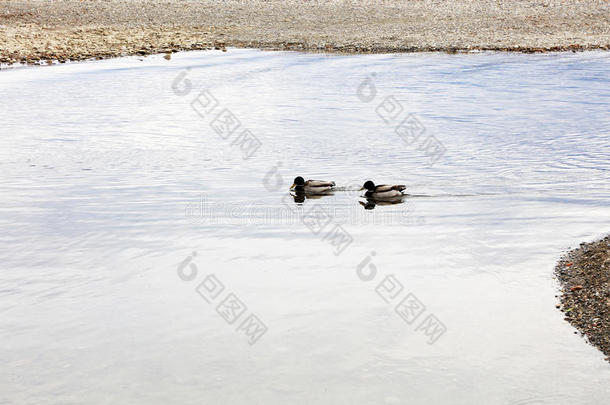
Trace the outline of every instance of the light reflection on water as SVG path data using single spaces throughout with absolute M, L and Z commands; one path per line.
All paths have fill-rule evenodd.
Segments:
M 556 283 L 551 277 L 555 260 L 567 248 L 603 235 L 610 224 L 610 114 L 610 63 L 606 53 L 528 55 L 514 54 L 445 55 L 441 54 L 336 56 L 234 50 L 177 54 L 169 62 L 159 57 L 133 58 L 2 72 L 0 167 L 2 271 L 0 275 L 2 356 L 0 403 L 144 402 L 149 403 L 448 403 L 557 403 L 606 403 L 610 398 L 610 370 L 602 355 L 577 336 L 555 308 Z M 267 332 L 254 346 L 194 291 L 204 276 L 213 273 L 269 327 Z M 189 103 L 205 86 L 263 143 L 248 161 L 194 112 Z M 433 167 L 422 152 L 404 144 L 374 111 L 383 97 L 394 95 L 448 150 Z M 447 326 L 447 331 L 433 346 L 374 292 L 380 281 L 390 274 L 417 297 Z M 410 196 L 400 205 L 367 207 L 354 190 L 368 179 L 407 184 Z M 354 239 L 338 257 L 329 242 L 302 223 L 300 214 L 320 207 Z M 346 188 L 331 196 L 294 202 L 287 190 L 295 175 L 333 180 Z M 184 282 L 175 274 L 178 265 L 194 251 L 199 278 Z M 379 97 L 372 103 L 361 103 L 355 92 L 362 80 L 371 74 Z M 170 85 L 184 71 L 194 88 L 187 96 L 175 95 Z M 362 281 L 355 270 L 369 256 L 379 275 L 372 281 Z

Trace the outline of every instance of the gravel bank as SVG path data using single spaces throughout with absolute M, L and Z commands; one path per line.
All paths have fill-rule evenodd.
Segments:
M 562 293 L 560 297 L 560 308 L 565 315 L 565 319 L 586 336 L 591 343 L 598 348 L 607 356 L 606 360 L 610 361 L 610 235 L 602 240 L 592 243 L 584 243 L 577 249 L 571 251 L 557 264 L 556 273 L 562 287 Z
M 431 0 L 391 1 L 337 1 L 273 0 L 261 1 L 210 0 L 0 0 L 0 62 L 8 63 L 53 60 L 78 60 L 136 54 L 146 54 L 230 46 L 315 51 L 362 53 L 427 51 L 505 50 L 527 52 L 538 52 L 558 50 L 610 49 L 610 3 L 606 0 L 550 0 L 533 1 L 511 0 L 472 0 L 436 1 Z

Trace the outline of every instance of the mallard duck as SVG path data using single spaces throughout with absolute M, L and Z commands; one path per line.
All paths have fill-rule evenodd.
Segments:
M 406 189 L 405 185 L 376 185 L 370 180 L 365 182 L 363 186 L 360 190 L 367 190 L 364 195 L 364 197 L 372 199 L 394 199 L 402 197 L 404 195 L 403 192 Z
M 310 194 L 322 194 L 327 193 L 332 191 L 335 185 L 335 181 L 331 181 L 309 180 L 305 181 L 301 175 L 295 178 L 293 183 L 290 189 L 296 192 Z

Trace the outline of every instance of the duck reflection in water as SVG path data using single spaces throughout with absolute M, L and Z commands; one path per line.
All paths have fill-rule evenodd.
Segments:
M 371 210 L 378 206 L 382 206 L 395 205 L 404 203 L 405 196 L 400 196 L 395 198 L 379 200 L 380 199 L 366 198 L 364 201 L 360 200 L 359 203 L 366 210 Z
M 293 198 L 295 203 L 302 203 L 307 199 L 319 199 L 328 196 L 332 196 L 335 194 L 331 192 L 330 192 L 319 194 L 311 194 L 303 192 L 293 191 L 289 193 Z

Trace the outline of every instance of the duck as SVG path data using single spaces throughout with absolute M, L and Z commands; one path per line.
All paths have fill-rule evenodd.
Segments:
M 303 177 L 297 176 L 294 180 L 292 185 L 289 189 L 298 193 L 313 194 L 324 194 L 333 191 L 335 185 L 335 181 L 309 180 L 305 181 Z
M 369 180 L 364 183 L 364 184 L 360 190 L 367 190 L 363 196 L 370 199 L 384 200 L 382 199 L 395 199 L 400 198 L 404 195 L 403 191 L 406 189 L 406 185 L 375 185 L 373 181 Z

